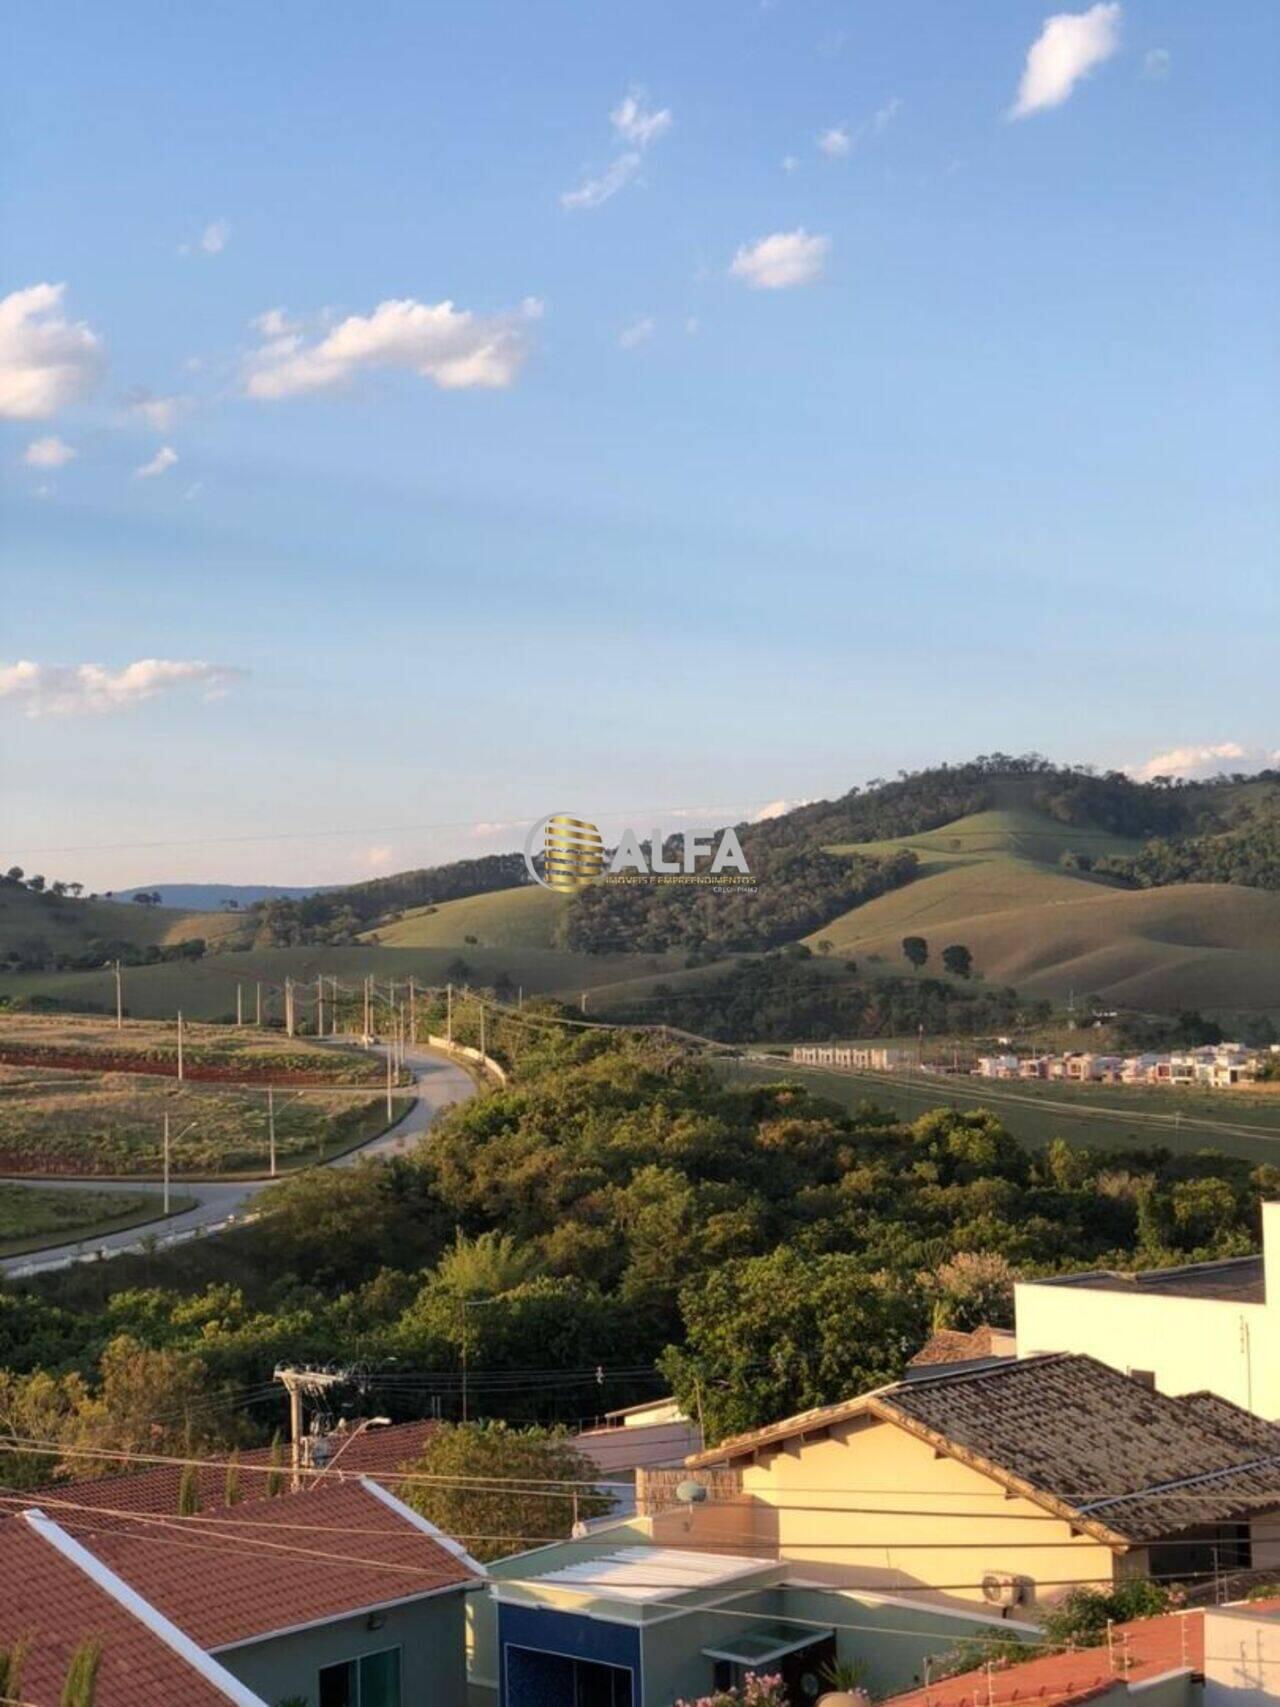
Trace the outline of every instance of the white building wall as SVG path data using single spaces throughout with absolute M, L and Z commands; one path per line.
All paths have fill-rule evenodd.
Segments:
M 1158 1390 L 1174 1395 L 1207 1389 L 1270 1420 L 1280 1420 L 1280 1201 L 1263 1205 L 1266 1303 L 1256 1304 L 1044 1283 L 1020 1283 L 1015 1290 L 1018 1355 L 1059 1351 L 1088 1354 L 1125 1372 L 1153 1372 Z
M 1205 1610 L 1204 1707 L 1274 1707 L 1280 1699 L 1280 1613 L 1251 1612 L 1246 1606 Z

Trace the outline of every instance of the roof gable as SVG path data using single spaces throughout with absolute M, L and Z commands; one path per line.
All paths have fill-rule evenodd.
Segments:
M 761 1453 L 867 1415 L 897 1424 L 1113 1545 L 1125 1546 L 1245 1513 L 1280 1508 L 1280 1428 L 1197 1398 L 1183 1400 L 1156 1393 L 1088 1356 L 1057 1354 L 923 1375 L 732 1439 L 689 1460 L 694 1467 Z

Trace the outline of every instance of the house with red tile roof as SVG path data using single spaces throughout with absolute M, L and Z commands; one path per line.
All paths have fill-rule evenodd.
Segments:
M 142 1480 L 132 1476 L 86 1486 L 72 1482 L 40 1495 L 40 1503 L 11 1500 L 0 1528 L 0 1645 L 26 1644 L 23 1700 L 55 1707 L 69 1656 L 86 1637 L 101 1642 L 102 1656 L 96 1707 L 199 1707 L 226 1700 L 247 1707 L 297 1698 L 312 1707 L 396 1707 L 418 1700 L 466 1707 L 464 1596 L 485 1582 L 483 1567 L 373 1477 L 345 1474 L 318 1478 L 295 1494 L 251 1499 L 182 1516 L 127 1497 L 112 1504 L 111 1491 Z
M 1205 1613 L 1196 1610 L 1114 1625 L 1107 1643 L 1000 1665 L 985 1665 L 891 1698 L 883 1707 L 1072 1707 L 1078 1703 L 1123 1703 L 1132 1694 L 1163 1707 L 1192 1707 L 1201 1700 L 1205 1659 Z

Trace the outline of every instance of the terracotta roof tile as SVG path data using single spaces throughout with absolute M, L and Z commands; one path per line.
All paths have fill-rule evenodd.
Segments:
M 989 1357 L 1013 1355 L 1014 1336 L 1012 1331 L 983 1324 L 969 1332 L 946 1329 L 937 1330 L 910 1361 L 908 1367 L 918 1367 L 952 1363 Z
M 182 1466 L 163 1464 L 118 1475 L 55 1481 L 31 1494 L 29 1503 L 36 1504 L 74 1497 L 77 1502 L 166 1515 L 177 1514 Z M 438 1424 L 425 1420 L 352 1431 L 345 1441 L 338 1435 L 331 1436 L 338 1454 L 330 1469 L 314 1479 L 319 1486 L 330 1480 L 393 1472 L 418 1457 Z M 272 1457 L 271 1447 L 257 1447 L 240 1452 L 239 1496 L 242 1502 L 266 1496 Z M 225 1503 L 226 1477 L 225 1458 L 197 1471 L 200 1509 L 211 1510 Z M 282 1468 L 287 1488 L 289 1471 L 287 1462 Z
M 169 1646 L 18 1517 L 0 1518 L 0 1642 L 8 1644 L 24 1639 L 31 1644 L 23 1669 L 22 1696 L 26 1701 L 50 1707 L 59 1700 L 70 1658 L 83 1640 L 93 1637 L 102 1644 L 96 1701 L 98 1707 L 227 1707 L 227 1696 L 193 1668 Z
M 338 1617 L 367 1607 L 468 1584 L 478 1579 L 455 1555 L 358 1482 L 345 1482 L 186 1517 L 75 1511 L 51 1498 L 44 1508 L 62 1527 L 204 1649 L 211 1650 L 258 1638 L 296 1625 Z
M 1111 1652 L 1105 1645 L 996 1667 L 989 1673 L 985 1667 L 962 1673 L 937 1684 L 890 1698 L 884 1707 L 988 1707 L 1004 1707 L 1043 1699 L 1061 1707 L 1088 1699 L 1120 1681 L 1137 1682 L 1185 1667 L 1202 1672 L 1204 1661 L 1204 1615 L 1197 1611 L 1135 1621 L 1114 1627 Z

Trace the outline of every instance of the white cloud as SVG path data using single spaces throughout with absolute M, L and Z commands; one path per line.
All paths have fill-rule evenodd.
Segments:
M 1117 52 L 1122 9 L 1117 0 L 1100 1 L 1081 14 L 1061 13 L 1049 17 L 1028 53 L 1016 100 L 1008 116 L 1015 120 L 1066 102 L 1078 81 Z
M 27 447 L 22 460 L 26 466 L 47 469 L 63 467 L 77 456 L 77 451 L 57 436 L 47 436 L 32 441 Z
M 142 387 L 137 387 L 128 392 L 125 398 L 125 406 L 129 415 L 157 433 L 167 432 L 190 405 L 190 399 L 179 395 L 158 395 Z
M 874 130 L 879 133 L 884 131 L 893 120 L 901 109 L 902 104 L 901 99 L 895 96 L 888 99 L 874 114 L 872 122 Z
M 1177 747 L 1161 753 L 1138 765 L 1128 767 L 1131 775 L 1144 782 L 1161 775 L 1182 777 L 1212 774 L 1223 768 L 1223 761 L 1246 759 L 1246 749 L 1238 742 L 1226 741 L 1218 743 Z
M 199 239 L 199 246 L 203 252 L 211 256 L 219 254 L 224 250 L 229 240 L 231 229 L 229 222 L 225 219 L 217 219 L 206 226 Z
M 645 106 L 645 91 L 634 87 L 609 115 L 614 130 L 622 141 L 643 150 L 668 131 L 674 122 L 670 109 L 653 110 Z
M 1167 48 L 1157 47 L 1146 51 L 1143 62 L 1143 75 L 1150 80 L 1161 80 L 1168 76 L 1171 66 L 1172 54 Z
M 190 483 L 183 493 L 183 497 L 185 501 L 191 501 L 197 498 L 203 489 L 203 482 L 197 481 Z
M 685 321 L 684 328 L 687 335 L 692 336 L 696 336 L 700 330 L 700 322 L 697 316 L 688 316 Z
M 529 298 L 516 309 L 488 316 L 458 309 L 448 299 L 432 306 L 410 298 L 381 302 L 369 316 L 351 315 L 311 343 L 298 329 L 268 337 L 249 359 L 244 387 L 248 396 L 268 400 L 341 387 L 363 368 L 406 368 L 444 389 L 503 388 L 512 384 L 529 353 L 529 327 L 542 313 L 542 304 Z
M 792 173 L 799 167 L 800 163 L 799 159 L 793 155 L 787 155 L 782 159 L 781 164 L 782 170 L 788 174 Z
M 30 718 L 103 714 L 127 708 L 181 685 L 202 686 L 205 700 L 221 697 L 232 683 L 246 674 L 243 670 L 201 661 L 141 659 L 113 672 L 97 664 L 55 665 L 24 661 L 0 666 L 0 700 L 11 700 Z
M 643 316 L 626 327 L 620 334 L 618 340 L 619 347 L 625 350 L 632 349 L 652 338 L 656 329 L 656 323 L 652 316 Z
M 629 184 L 637 175 L 641 166 L 641 154 L 633 151 L 619 156 L 600 176 L 587 178 L 578 188 L 561 193 L 560 204 L 567 210 L 594 209 L 610 199 Z
M 264 338 L 273 339 L 287 336 L 299 330 L 298 325 L 290 320 L 282 307 L 275 307 L 254 318 L 250 323 L 252 328 L 260 333 Z
M 374 870 L 385 870 L 392 862 L 395 850 L 389 845 L 374 845 L 367 848 L 364 853 L 364 863 L 367 868 Z
M 830 247 L 830 239 L 825 236 L 808 234 L 802 227 L 792 232 L 779 232 L 738 248 L 729 271 L 754 289 L 776 289 L 812 283 L 820 276 Z
M 98 382 L 104 361 L 100 339 L 85 322 L 70 322 L 59 313 L 65 285 L 42 283 L 13 292 L 0 301 L 0 417 L 23 420 L 45 419 L 89 394 Z
M 170 446 L 162 446 L 152 459 L 135 469 L 134 478 L 149 479 L 163 475 L 180 460 L 177 453 Z
M 809 799 L 799 800 L 781 798 L 754 809 L 749 815 L 748 822 L 765 822 L 782 817 L 802 806 L 812 803 Z
M 847 126 L 840 125 L 829 128 L 820 134 L 817 140 L 817 148 L 831 158 L 845 158 L 852 149 L 853 141 Z

